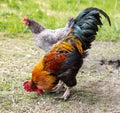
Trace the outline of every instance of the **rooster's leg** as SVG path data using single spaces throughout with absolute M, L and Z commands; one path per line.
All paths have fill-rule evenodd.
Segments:
M 67 87 L 66 91 L 64 92 L 63 96 L 59 97 L 55 97 L 55 99 L 62 99 L 67 100 L 70 96 L 71 87 Z
M 53 92 L 58 93 L 59 93 L 63 90 L 64 86 L 64 83 L 62 81 L 61 84 L 57 87 L 54 88 L 51 92 L 55 93 Z

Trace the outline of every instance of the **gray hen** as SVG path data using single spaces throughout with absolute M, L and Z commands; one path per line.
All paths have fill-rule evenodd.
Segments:
M 26 17 L 23 19 L 23 23 L 30 28 L 31 31 L 35 40 L 36 44 L 38 47 L 46 52 L 50 50 L 53 45 L 54 44 L 58 42 L 59 40 L 68 35 L 68 34 L 72 27 L 74 23 L 74 19 L 71 17 L 69 18 L 67 22 L 65 27 L 64 28 L 54 29 L 56 30 L 47 29 L 43 26 L 37 22 L 33 20 L 28 19 L 28 17 Z

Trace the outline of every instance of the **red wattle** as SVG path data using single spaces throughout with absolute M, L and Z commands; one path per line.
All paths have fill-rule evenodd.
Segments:
M 38 94 L 43 94 L 44 93 L 42 89 L 38 89 L 37 87 L 33 90 L 30 85 L 30 81 L 25 81 L 23 84 L 24 88 L 26 92 L 33 92 L 33 91 L 37 93 Z

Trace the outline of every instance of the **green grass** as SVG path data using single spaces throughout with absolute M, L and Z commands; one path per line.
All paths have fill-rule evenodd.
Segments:
M 19 33 L 31 32 L 22 24 L 22 20 L 26 15 L 30 17 L 29 18 L 33 19 L 39 22 L 48 28 L 53 29 L 57 28 L 62 27 L 64 26 L 68 18 L 68 17 L 73 16 L 71 17 L 76 17 L 79 12 L 88 7 L 95 7 L 103 9 L 110 17 L 112 24 L 112 25 L 110 28 L 106 20 L 103 19 L 103 20 L 105 24 L 99 32 L 97 37 L 101 40 L 116 40 L 120 39 L 120 32 L 119 34 L 120 28 L 120 1 L 118 0 L 74 0 L 64 0 L 64 2 L 62 2 L 59 0 L 34 0 L 3 0 L 5 1 L 0 0 L 0 32 L 4 32 L 5 34 L 9 34 L 13 37 L 17 36 L 15 35 Z

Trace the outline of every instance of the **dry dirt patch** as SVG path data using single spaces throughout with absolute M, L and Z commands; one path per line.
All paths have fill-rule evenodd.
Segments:
M 78 80 L 77 86 L 73 88 L 72 94 L 69 100 L 64 102 L 65 101 L 58 101 L 52 98 L 59 95 L 46 93 L 42 96 L 39 96 L 34 93 L 29 93 L 31 94 L 26 93 L 23 89 L 22 84 L 25 80 L 30 78 L 32 69 L 40 57 L 45 54 L 35 46 L 33 39 L 21 37 L 22 38 L 11 39 L 1 35 L 0 44 L 0 112 L 3 113 L 59 113 L 113 113 L 120 113 L 120 68 L 119 64 L 120 58 L 120 42 L 94 42 L 91 49 L 89 51 L 89 56 L 85 59 L 84 64 L 77 76 L 77 82 Z

